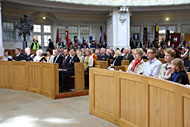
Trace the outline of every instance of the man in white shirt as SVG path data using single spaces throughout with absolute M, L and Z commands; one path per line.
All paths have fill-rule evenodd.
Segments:
M 156 50 L 152 48 L 149 48 L 147 51 L 147 58 L 149 59 L 145 64 L 141 72 L 141 74 L 146 75 L 144 76 L 158 77 L 162 64 L 155 56 L 156 56 Z

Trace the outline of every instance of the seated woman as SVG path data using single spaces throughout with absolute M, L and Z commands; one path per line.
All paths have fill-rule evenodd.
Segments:
M 5 50 L 4 53 L 4 55 L 2 60 L 5 61 L 12 61 L 12 56 L 10 56 L 10 52 L 7 50 Z
M 53 63 L 54 58 L 52 49 L 47 49 L 46 52 L 47 56 L 46 60 L 47 58 L 47 63 Z
M 172 63 L 172 67 L 173 73 L 171 75 L 171 80 L 170 78 L 171 81 L 179 83 L 184 85 L 189 84 L 188 76 L 185 69 L 183 60 L 182 60 L 178 58 L 174 58 L 176 59 L 172 60 L 171 65 Z
M 120 50 L 116 50 L 115 53 L 115 55 L 113 59 L 113 63 L 107 68 L 110 70 L 114 70 L 114 66 L 121 66 L 121 62 L 123 58 L 123 56 L 121 56 L 121 54 Z
M 82 62 L 84 62 L 84 57 L 81 50 L 79 49 L 77 49 L 76 53 L 80 60 L 80 62 L 84 63 Z
M 167 48 L 164 52 L 165 55 L 164 58 L 167 63 L 163 64 L 162 64 L 160 72 L 158 76 L 158 78 L 168 80 L 171 78 L 172 71 L 171 62 L 176 56 L 176 54 L 175 50 L 174 50 L 171 48 Z
M 85 71 L 89 72 L 89 67 L 93 67 L 93 64 L 94 60 L 92 56 L 91 55 L 91 50 L 90 49 L 86 49 L 86 56 L 84 60 L 84 63 Z
M 134 59 L 130 64 L 127 71 L 129 73 L 133 73 L 140 74 L 145 62 L 144 62 L 142 58 L 144 53 L 143 49 L 139 48 L 136 48 L 133 52 Z
M 36 51 L 36 56 L 34 57 L 33 62 L 40 62 L 40 61 L 42 57 L 43 51 L 40 49 Z

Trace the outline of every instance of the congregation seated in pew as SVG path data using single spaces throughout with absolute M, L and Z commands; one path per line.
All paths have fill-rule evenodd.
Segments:
M 59 73 L 60 75 L 59 74 L 60 82 L 59 87 L 60 87 L 59 91 L 62 92 L 64 90 L 65 80 L 67 77 L 75 75 L 74 74 L 74 63 L 76 62 L 80 62 L 79 58 L 78 57 L 75 53 L 74 49 L 71 49 L 69 52 L 70 55 L 68 56 L 66 60 L 64 65 L 64 69 L 60 69 Z

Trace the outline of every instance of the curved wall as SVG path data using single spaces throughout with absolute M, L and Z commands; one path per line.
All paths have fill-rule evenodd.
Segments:
M 128 6 L 150 6 L 167 5 L 173 5 L 186 4 L 190 3 L 190 0 L 46 0 L 49 1 L 57 2 L 70 3 L 77 4 L 94 5 L 115 6 L 123 6 L 121 5 Z

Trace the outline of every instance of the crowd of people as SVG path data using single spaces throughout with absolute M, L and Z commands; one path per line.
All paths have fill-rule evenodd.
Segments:
M 113 70 L 115 66 L 121 66 L 121 60 L 129 60 L 129 65 L 127 71 L 129 73 L 141 74 L 147 76 L 156 77 L 161 79 L 168 80 L 180 83 L 185 85 L 189 83 L 188 77 L 186 72 L 189 71 L 189 49 L 184 47 L 172 48 L 170 47 L 163 49 L 162 46 L 156 48 L 153 46 L 148 48 L 140 48 L 130 49 L 124 48 L 120 49 L 118 48 L 114 50 L 112 47 L 108 49 L 104 48 L 81 48 L 79 47 L 75 49 L 73 48 L 58 47 L 57 49 L 53 49 L 49 48 L 44 53 L 42 49 L 36 50 L 36 55 L 32 54 L 30 48 L 26 48 L 23 54 L 19 48 L 15 49 L 15 56 L 10 56 L 8 50 L 5 50 L 3 60 L 7 61 L 28 61 L 48 63 L 55 63 L 59 64 L 59 72 L 60 92 L 63 91 L 65 81 L 66 77 L 74 75 L 74 62 L 83 62 L 85 69 L 86 73 L 88 73 L 90 68 L 94 66 L 94 61 L 108 61 L 109 66 L 108 69 Z M 162 64 L 157 58 L 165 58 L 165 64 Z

